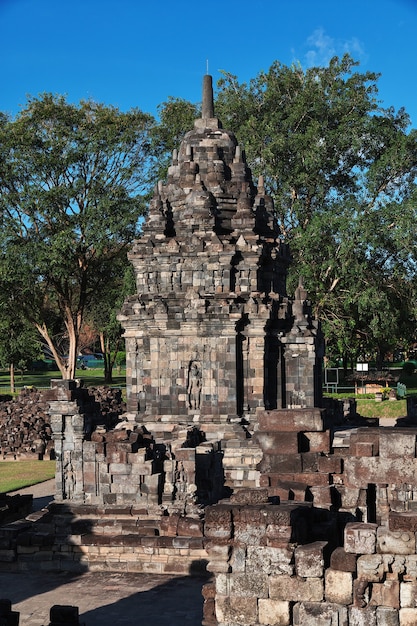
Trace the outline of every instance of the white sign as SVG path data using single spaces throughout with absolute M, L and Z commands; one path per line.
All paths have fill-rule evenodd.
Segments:
M 368 372 L 368 363 L 360 363 L 358 362 L 356 366 L 356 370 L 359 372 Z

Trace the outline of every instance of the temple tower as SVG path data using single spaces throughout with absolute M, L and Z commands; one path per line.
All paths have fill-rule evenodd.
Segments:
M 253 421 L 258 408 L 277 409 L 290 404 L 286 386 L 285 344 L 282 340 L 291 330 L 294 319 L 286 291 L 286 278 L 290 257 L 288 246 L 280 241 L 278 229 L 274 219 L 272 200 L 265 192 L 262 176 L 255 187 L 242 150 L 233 133 L 224 129 L 214 114 L 212 80 L 207 74 L 203 82 L 202 116 L 185 136 L 178 150 L 174 150 L 166 182 L 160 181 L 155 189 L 141 237 L 134 243 L 129 256 L 135 271 L 137 292 L 126 300 L 119 316 L 126 338 L 128 411 L 130 418 L 142 423 L 170 422 L 190 425 L 211 422 Z M 309 341 L 316 335 L 310 323 Z M 303 329 L 293 340 L 300 343 Z M 315 401 L 312 397 L 303 400 L 313 406 Z

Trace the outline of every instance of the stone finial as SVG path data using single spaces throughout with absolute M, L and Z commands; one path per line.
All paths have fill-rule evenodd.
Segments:
M 260 175 L 258 179 L 258 194 L 260 195 L 264 195 L 265 193 L 264 183 L 264 179 L 263 175 Z
M 207 74 L 203 78 L 203 83 L 202 106 L 202 119 L 210 118 L 214 118 L 214 102 L 212 80 L 212 76 Z

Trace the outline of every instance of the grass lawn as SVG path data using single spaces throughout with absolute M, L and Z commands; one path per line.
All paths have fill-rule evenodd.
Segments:
M 404 399 L 391 401 L 387 400 L 380 402 L 375 402 L 375 400 L 369 399 L 357 399 L 357 412 L 364 417 L 375 417 L 383 419 L 384 418 L 396 418 L 405 417 L 407 414 L 406 400 Z
M 33 386 L 37 388 L 50 388 L 50 379 L 61 379 L 61 373 L 57 370 L 46 370 L 48 371 L 24 372 L 22 376 L 19 372 L 16 375 L 15 384 L 17 392 L 25 386 Z M 104 384 L 104 370 L 100 368 L 93 368 L 85 370 L 78 369 L 76 374 L 79 379 L 83 380 L 86 386 L 100 386 Z M 10 378 L 7 370 L 0 370 L 0 393 L 6 394 L 10 392 Z M 111 386 L 122 388 L 126 387 L 125 369 L 122 369 L 120 373 L 115 369 L 113 373 L 113 381 Z
M 56 461 L 50 461 L 29 460 L 25 461 L 0 461 L 0 493 L 5 493 L 33 485 L 53 478 L 55 474 Z

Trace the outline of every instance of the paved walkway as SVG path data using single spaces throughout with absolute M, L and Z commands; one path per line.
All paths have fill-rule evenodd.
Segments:
M 80 622 L 88 626 L 113 626 L 117 625 L 134 626 L 200 626 L 202 621 L 202 599 L 201 588 L 205 581 L 199 578 L 138 574 L 110 573 L 86 573 L 75 576 L 65 573 L 54 574 L 40 573 L 0 573 L 0 598 L 11 599 L 13 610 L 21 612 L 19 626 L 48 626 L 50 607 L 56 604 L 79 606 Z
M 33 494 L 33 503 L 32 510 L 35 511 L 41 510 L 41 509 L 46 507 L 54 498 L 55 488 L 55 478 L 29 487 L 23 488 L 9 493 L 18 494 Z
M 80 622 L 88 626 L 200 626 L 202 621 L 202 609 L 203 601 L 201 589 L 206 580 L 198 577 L 178 577 L 166 575 L 91 572 L 75 575 L 68 573 L 24 572 L 10 573 L 0 571 L 0 599 L 5 598 L 11 600 L 13 610 L 21 612 L 19 626 L 48 626 L 50 607 L 56 604 L 79 606 Z M 33 510 L 40 510 L 53 500 L 55 481 L 51 480 L 16 492 L 17 493 L 33 493 Z

